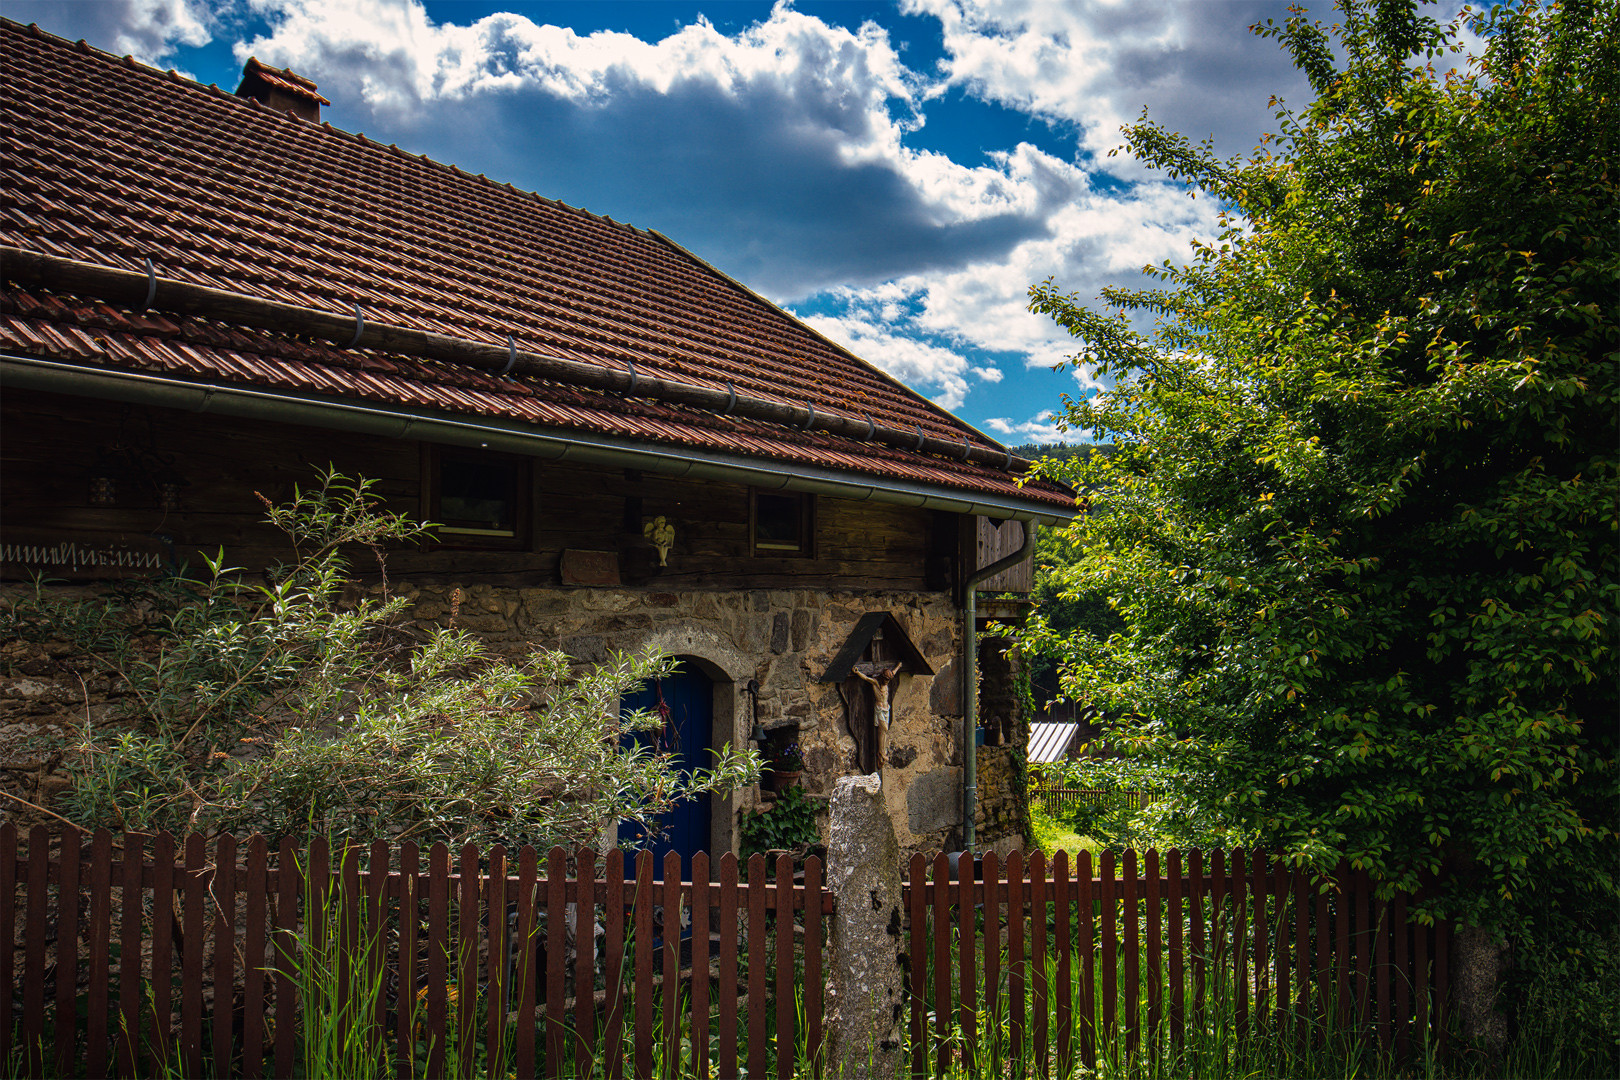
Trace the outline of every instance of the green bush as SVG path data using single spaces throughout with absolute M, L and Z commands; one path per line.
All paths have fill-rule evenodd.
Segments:
M 793 786 L 780 793 L 772 805 L 763 811 L 743 812 L 739 826 L 739 852 L 742 857 L 777 850 L 788 851 L 800 856 L 819 841 L 815 804 L 806 798 L 800 786 Z

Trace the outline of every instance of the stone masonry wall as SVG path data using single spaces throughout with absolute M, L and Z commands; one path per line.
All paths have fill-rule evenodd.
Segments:
M 611 652 L 656 646 L 675 656 L 695 657 L 718 685 L 717 712 L 718 740 L 743 741 L 754 718 L 744 688 L 750 679 L 759 681 L 758 720 L 768 730 L 794 725 L 807 766 L 800 781 L 808 793 L 825 801 L 839 776 L 854 774 L 855 748 L 837 686 L 819 681 L 860 617 L 868 611 L 890 611 L 936 672 L 934 676 L 903 676 L 895 693 L 881 792 L 904 852 L 960 847 L 961 765 L 960 617 L 945 595 L 928 593 L 785 590 L 658 592 L 622 589 L 516 588 L 395 583 L 395 590 L 413 602 L 407 614 L 420 625 L 449 623 L 454 603 L 457 625 L 481 635 L 498 651 L 514 654 L 536 647 L 559 649 L 584 662 L 604 661 Z M 0 789 L 43 805 L 66 783 L 30 745 L 42 724 L 65 730 L 116 715 L 118 686 L 60 643 L 30 644 L 15 639 L 0 643 Z M 978 840 L 983 847 L 1022 833 L 1008 788 L 1012 774 L 1002 747 L 980 749 Z M 758 805 L 759 792 L 750 788 L 731 799 L 733 812 Z M 0 609 L 30 587 L 0 586 Z M 6 799 L 0 815 L 28 819 Z

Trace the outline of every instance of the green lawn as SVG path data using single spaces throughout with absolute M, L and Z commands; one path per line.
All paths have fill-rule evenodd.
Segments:
M 1092 838 L 1079 835 L 1067 825 L 1048 816 L 1040 803 L 1032 802 L 1030 810 L 1034 837 L 1038 849 L 1050 856 L 1061 850 L 1074 854 L 1086 851 L 1096 855 L 1101 853 L 1102 845 Z

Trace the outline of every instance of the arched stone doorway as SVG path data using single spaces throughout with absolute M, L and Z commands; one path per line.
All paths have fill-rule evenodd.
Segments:
M 707 690 L 707 733 L 698 767 L 710 767 L 714 759 L 709 751 L 729 744 L 734 748 L 746 744 L 745 709 L 739 704 L 740 688 L 752 674 L 744 658 L 719 636 L 700 624 L 681 623 L 659 629 L 642 642 L 638 649 L 654 647 L 678 660 L 680 682 L 692 700 L 688 708 L 695 719 L 703 716 L 702 699 Z M 683 855 L 683 877 L 690 879 L 690 855 L 701 849 L 711 854 L 711 877 L 718 872 L 719 855 L 735 850 L 735 815 L 744 791 L 706 797 L 706 817 L 692 820 L 682 844 L 654 848 L 661 860 L 663 851 L 676 850 Z M 637 695 L 625 695 L 621 708 L 651 707 L 647 700 L 657 701 L 656 691 L 650 686 Z M 669 701 L 674 683 L 665 679 L 665 701 Z M 682 769 L 693 767 L 683 760 Z

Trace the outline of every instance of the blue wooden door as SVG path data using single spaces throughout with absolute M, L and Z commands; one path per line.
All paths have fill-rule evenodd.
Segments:
M 621 699 L 622 711 L 644 709 L 665 718 L 662 731 L 637 735 L 637 741 L 675 755 L 675 767 L 683 772 L 711 767 L 710 738 L 713 715 L 713 683 L 707 676 L 686 666 L 680 671 Z M 681 857 L 683 880 L 690 880 L 693 854 L 708 848 L 710 837 L 710 798 L 706 795 L 678 803 L 658 819 L 661 835 L 651 844 L 660 881 L 665 853 L 675 850 Z M 620 842 L 626 846 L 643 846 L 644 831 L 627 823 L 620 827 Z M 634 873 L 628 863 L 626 873 Z

